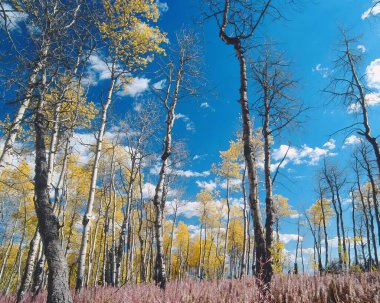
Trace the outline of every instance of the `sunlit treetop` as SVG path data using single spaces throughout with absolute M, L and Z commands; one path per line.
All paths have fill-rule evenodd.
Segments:
M 165 53 L 162 44 L 167 42 L 166 34 L 161 32 L 157 26 L 153 26 L 158 20 L 160 14 L 157 6 L 155 0 L 133 0 L 129 1 L 121 0 L 112 0 L 114 1 L 103 0 L 104 14 L 103 19 L 99 21 L 98 26 L 102 37 L 104 41 L 108 46 L 110 55 L 129 69 L 128 72 L 139 69 L 144 69 L 149 62 L 153 60 L 154 54 L 159 53 Z

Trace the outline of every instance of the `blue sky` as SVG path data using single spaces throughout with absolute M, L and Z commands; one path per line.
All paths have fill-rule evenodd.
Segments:
M 329 97 L 321 92 L 327 85 L 334 72 L 334 62 L 340 37 L 339 27 L 344 27 L 351 35 L 360 37 L 357 48 L 364 53 L 360 72 L 371 71 L 371 77 L 366 80 L 375 93 L 370 109 L 370 117 L 374 134 L 380 134 L 380 97 L 375 94 L 380 91 L 380 19 L 365 14 L 371 4 L 370 0 L 317 0 L 304 2 L 293 7 L 282 7 L 283 20 L 266 19 L 257 34 L 258 42 L 268 38 L 275 43 L 278 50 L 285 52 L 286 58 L 292 62 L 292 75 L 300 81 L 296 93 L 297 98 L 310 108 L 302 117 L 302 127 L 283 133 L 281 138 L 275 139 L 272 156 L 273 162 L 278 162 L 286 149 L 286 145 L 291 145 L 287 162 L 283 167 L 274 191 L 288 198 L 293 208 L 301 212 L 308 208 L 317 198 L 314 188 L 316 184 L 315 172 L 320 168 L 324 156 L 345 169 L 350 167 L 350 154 L 357 139 L 344 132 L 330 137 L 331 134 L 354 121 L 355 115 L 342 105 L 327 102 Z M 204 53 L 204 75 L 209 89 L 201 96 L 194 99 L 183 100 L 178 106 L 174 135 L 176 140 L 186 141 L 189 157 L 182 169 L 181 185 L 186 189 L 182 198 L 188 203 L 183 209 L 181 219 L 192 225 L 197 225 L 197 217 L 188 218 L 196 206 L 195 196 L 204 187 L 219 189 L 223 194 L 223 188 L 219 185 L 215 187 L 215 176 L 210 172 L 211 164 L 219 162 L 219 151 L 228 149 L 229 141 L 234 138 L 234 133 L 242 127 L 239 119 L 240 109 L 237 101 L 239 96 L 239 67 L 232 48 L 226 45 L 219 39 L 216 25 L 213 19 L 200 25 L 200 13 L 198 0 L 169 0 L 165 2 L 161 1 L 162 15 L 159 22 L 161 29 L 168 33 L 169 40 L 173 40 L 174 33 L 183 27 L 192 27 L 201 34 Z M 149 94 L 148 84 L 153 84 L 148 70 L 136 76 L 136 80 L 129 87 L 129 93 L 119 94 L 113 105 L 112 113 L 121 117 Z M 107 85 L 106 67 L 99 57 L 93 56 L 90 62 L 88 79 L 93 83 L 88 99 L 95 100 Z M 281 223 L 281 234 L 295 235 L 297 219 L 288 218 Z M 27 20 L 24 15 L 13 16 L 15 23 L 14 32 L 20 32 L 24 29 L 22 23 Z M 305 237 L 304 247 L 312 247 L 311 235 Z M 290 251 L 294 249 L 296 241 L 288 241 L 285 247 Z M 330 237 L 336 237 L 333 221 L 330 225 Z M 255 98 L 251 84 L 250 101 Z M 11 109 L 6 106 L 1 116 Z M 153 184 L 155 178 L 153 174 L 149 179 Z M 380 7 L 373 12 L 380 14 Z M 351 212 L 346 211 L 347 221 Z M 349 204 L 344 206 L 349 211 Z

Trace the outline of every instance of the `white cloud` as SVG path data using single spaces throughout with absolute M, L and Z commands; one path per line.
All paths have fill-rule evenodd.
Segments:
M 86 75 L 82 80 L 83 85 L 89 85 L 96 86 L 99 82 L 103 80 L 110 79 L 111 75 L 110 68 L 108 64 L 104 59 L 97 55 L 91 55 L 88 60 L 88 65 L 89 65 L 86 71 Z
M 179 176 L 190 178 L 191 177 L 206 177 L 210 175 L 210 172 L 208 171 L 199 172 L 188 170 L 175 170 L 175 172 L 174 173 Z
M 191 132 L 195 132 L 195 126 L 194 122 L 190 121 L 191 122 L 186 123 L 186 130 Z
M 210 175 L 210 171 L 206 171 L 200 172 L 190 170 L 172 169 L 169 172 L 175 175 L 188 178 L 195 177 L 207 177 Z M 156 163 L 153 167 L 150 168 L 149 173 L 153 175 L 158 175 L 160 171 L 161 166 L 160 163 Z
M 314 248 L 302 248 L 302 253 L 304 254 L 313 255 L 314 253 Z
M 324 147 L 330 150 L 335 149 L 336 145 L 335 142 L 336 144 L 336 140 L 334 139 L 329 139 L 329 141 L 324 144 L 323 147 Z
M 358 44 L 357 49 L 363 53 L 365 53 L 367 49 L 366 48 L 364 45 L 359 45 Z
M 313 72 L 318 72 L 323 78 L 327 78 L 331 73 L 330 69 L 328 67 L 324 67 L 320 64 L 318 64 L 313 68 L 312 69 Z
M 90 133 L 77 133 L 77 132 L 73 134 L 73 138 L 71 141 L 71 145 L 73 149 L 74 153 L 80 154 L 79 155 L 79 161 L 84 164 L 89 162 L 90 158 L 92 155 L 91 148 L 96 142 L 96 140 L 94 134 Z
M 94 133 L 88 132 L 75 132 L 71 141 L 71 145 L 73 149 L 73 152 L 79 154 L 79 161 L 84 164 L 87 164 L 93 155 L 94 153 L 93 148 L 96 144 L 96 139 Z M 113 142 L 117 138 L 118 143 L 124 136 L 125 138 L 125 133 L 121 133 L 118 127 L 112 127 L 104 133 L 104 138 L 109 142 Z M 124 146 L 126 149 L 130 147 Z
M 282 145 L 278 148 L 273 150 L 272 156 L 275 161 L 282 160 L 287 151 L 287 155 L 282 165 L 282 167 L 286 166 L 289 162 L 297 165 L 304 164 L 313 166 L 318 164 L 317 163 L 324 157 L 337 155 L 331 151 L 335 148 L 335 140 L 331 139 L 323 145 L 323 148 L 317 147 L 312 148 L 304 144 L 300 148 L 294 147 L 290 147 L 290 149 L 288 145 Z
M 204 160 L 207 156 L 207 154 L 202 154 L 204 155 L 194 155 L 192 160 Z
M 280 241 L 284 243 L 285 244 L 289 243 L 291 241 L 297 241 L 298 237 L 298 235 L 296 234 L 285 234 L 279 233 L 279 235 Z M 300 241 L 303 241 L 303 237 L 299 235 Z
M 242 180 L 240 179 L 234 178 L 230 180 L 230 182 L 229 186 L 232 187 L 240 186 L 242 182 Z M 220 183 L 219 184 L 219 185 L 221 188 L 226 189 L 227 187 L 227 183 L 228 182 L 224 181 Z
M 111 75 L 111 70 L 110 63 L 104 58 L 98 55 L 91 55 L 88 60 L 88 65 L 85 76 L 82 80 L 82 85 L 89 85 L 94 86 L 98 85 L 100 81 L 106 80 L 110 79 Z M 149 89 L 149 84 L 151 80 L 143 77 L 133 77 L 130 83 L 124 85 L 121 91 L 117 93 L 120 96 L 127 96 L 136 97 L 140 95 Z M 123 73 L 123 71 L 117 67 L 116 68 L 118 73 Z M 155 85 L 161 85 L 159 81 Z
M 140 95 L 149 89 L 149 84 L 151 80 L 146 78 L 145 78 L 136 77 L 132 79 L 132 81 L 124 86 L 122 91 L 119 92 L 118 95 L 123 96 L 127 96 L 136 97 Z
M 380 12 L 380 3 L 377 3 L 373 6 L 372 6 L 361 15 L 361 19 L 363 20 L 369 18 L 367 17 L 378 15 Z M 376 1 L 378 0 L 374 1 L 372 2 L 378 2 Z
M 152 85 L 153 89 L 160 90 L 162 90 L 164 87 L 166 83 L 166 80 L 164 79 L 162 80 L 161 80 L 157 82 Z
M 369 107 L 374 106 L 380 104 L 380 93 L 376 93 L 372 92 L 374 93 L 369 93 L 365 95 L 365 97 L 366 105 Z M 353 103 L 348 106 L 347 108 L 347 112 L 350 114 L 356 114 L 360 112 L 361 108 L 361 106 L 359 102 L 355 103 Z
M 175 119 L 182 120 L 185 124 L 185 125 L 187 131 L 195 132 L 195 127 L 194 122 L 192 122 L 190 118 L 183 114 L 179 113 L 175 115 Z
M 380 93 L 368 93 L 367 95 L 366 93 L 365 100 L 366 98 L 366 103 L 368 106 L 372 106 L 376 105 L 380 103 Z
M 361 138 L 359 138 L 359 137 L 355 135 L 350 135 L 352 136 L 347 137 L 344 142 L 343 147 L 344 148 L 350 145 L 355 145 L 360 143 L 361 142 Z
M 193 201 L 184 201 L 183 205 L 178 211 L 178 215 L 181 215 L 189 219 L 193 217 L 197 217 L 199 214 L 199 202 Z
M 177 114 L 175 114 L 175 119 L 182 119 L 186 120 L 189 119 L 186 115 L 179 113 Z
M 5 154 L 3 159 L 3 163 L 0 167 L 0 174 L 2 170 L 2 169 L 10 167 L 16 167 L 20 162 L 22 160 L 26 161 L 31 168 L 32 173 L 34 171 L 35 163 L 35 154 L 34 150 L 30 150 L 23 142 L 15 142 L 12 147 L 12 149 L 8 151 L 9 152 Z M 0 138 L 0 153 L 4 152 L 3 151 L 4 145 L 4 140 Z
M 303 214 L 297 213 L 295 214 L 293 214 L 288 217 L 294 219 L 300 218 L 304 215 Z
M 211 191 L 213 191 L 217 186 L 216 182 L 212 181 L 213 180 L 209 181 L 202 181 L 196 180 L 196 185 L 201 188 L 204 189 Z
M 200 104 L 201 109 L 202 108 L 212 110 L 210 111 L 215 112 L 215 110 L 208 102 L 204 102 Z
M 350 114 L 355 114 L 359 112 L 361 107 L 359 103 L 354 103 L 350 104 L 347 108 L 347 112 Z
M 161 13 L 167 12 L 169 10 L 169 6 L 168 6 L 167 2 L 160 2 L 160 0 L 157 0 L 156 3 L 157 8 L 158 8 Z
M 328 240 L 329 246 L 331 246 L 333 248 L 338 248 L 338 238 L 337 236 Z M 354 239 L 350 237 L 346 237 L 345 240 L 347 242 L 351 242 L 349 243 L 354 244 Z M 367 238 L 363 237 L 363 243 L 366 244 Z M 343 238 L 341 238 L 341 241 L 343 241 Z
M 135 103 L 133 107 L 134 111 L 139 112 L 141 112 L 142 108 L 142 104 L 137 102 L 138 103 Z
M 4 20 L 3 12 L 1 10 L 0 13 L 0 28 L 6 29 L 4 28 L 6 28 L 10 31 L 20 31 L 21 29 L 19 24 L 23 22 L 28 18 L 28 14 L 21 12 L 19 12 L 13 9 L 12 6 L 7 3 L 2 3 L 2 8 L 8 12 L 5 13 L 6 17 Z
M 380 89 L 380 59 L 376 59 L 373 61 L 367 66 L 366 71 L 367 83 L 370 88 L 373 88 Z
M 155 185 L 152 184 L 152 183 L 146 182 L 148 183 L 144 183 L 143 188 L 143 192 L 142 190 L 143 196 L 143 198 L 148 199 L 153 198 L 153 197 L 155 193 Z

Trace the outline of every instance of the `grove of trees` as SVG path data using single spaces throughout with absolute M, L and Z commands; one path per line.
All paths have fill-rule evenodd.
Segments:
M 26 294 L 48 291 L 47 301 L 53 303 L 72 303 L 71 288 L 79 292 L 84 288 L 110 286 L 118 288 L 128 284 L 153 283 L 164 289 L 167 281 L 191 279 L 203 280 L 240 278 L 246 275 L 256 275 L 260 283 L 269 286 L 274 274 L 316 274 L 379 271 L 380 243 L 380 151 L 375 125 L 368 112 L 368 97 L 372 92 L 366 82 L 357 41 L 342 29 L 333 75 L 323 94 L 335 106 L 354 109 L 356 119 L 344 132 L 357 135 L 358 142 L 347 165 L 343 166 L 325 156 L 322 168 L 315 171 L 314 190 L 303 209 L 296 209 L 280 190 L 279 177 L 291 146 L 276 164 L 273 160 L 273 147 L 302 123 L 304 113 L 311 110 L 297 94 L 298 80 L 291 72 L 291 63 L 272 41 L 256 34 L 266 22 L 281 22 L 283 5 L 296 5 L 292 1 L 200 0 L 200 20 L 214 27 L 223 43 L 234 49 L 240 87 L 235 89 L 241 124 L 226 149 L 219 152 L 219 161 L 211 165 L 209 172 L 222 187 L 203 186 L 191 202 L 183 199 L 182 168 L 188 157 L 183 142 L 172 134 L 180 117 L 176 109 L 184 102 L 191 102 L 209 93 L 203 73 L 204 55 L 202 35 L 197 30 L 184 27 L 173 33 L 167 33 L 158 25 L 163 11 L 160 2 L 155 0 L 101 0 L 97 1 L 25 0 L 0 1 L 0 252 L 0 290 L 5 294 L 17 294 L 17 302 L 22 302 Z M 149 93 L 143 96 L 136 106 L 119 105 L 121 95 L 132 95 L 131 85 L 147 72 L 153 79 L 149 84 Z M 281 236 L 284 222 L 291 217 L 298 220 L 295 256 L 288 254 Z M 312 252 L 305 256 L 304 239 L 306 235 L 312 237 Z M 197 225 L 186 223 L 186 212 L 192 212 L 198 219 Z M 94 82 L 101 82 L 101 89 L 93 90 Z M 348 204 L 350 211 L 349 221 L 345 213 Z M 336 247 L 329 244 L 336 236 Z M 117 113 L 121 106 L 128 109 Z

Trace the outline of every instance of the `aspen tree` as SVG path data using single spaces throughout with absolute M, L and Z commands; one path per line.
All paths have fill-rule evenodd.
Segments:
M 84 284 L 84 278 L 87 253 L 88 240 L 96 187 L 98 176 L 98 166 L 101 153 L 105 130 L 108 110 L 113 99 L 113 95 L 115 91 L 121 83 L 130 81 L 130 75 L 137 70 L 144 68 L 155 53 L 162 53 L 163 51 L 161 44 L 166 41 L 165 35 L 161 33 L 159 29 L 150 25 L 158 21 L 159 13 L 155 0 L 144 0 L 134 1 L 127 6 L 123 0 L 116 0 L 114 1 L 102 0 L 102 7 L 103 11 L 97 24 L 102 40 L 107 46 L 108 55 L 110 59 L 109 65 L 110 76 L 108 89 L 106 99 L 102 106 L 101 120 L 96 142 L 95 161 L 94 159 L 89 195 L 85 213 L 83 217 L 83 233 L 81 247 L 78 259 L 78 268 L 77 275 L 76 290 L 80 291 Z

